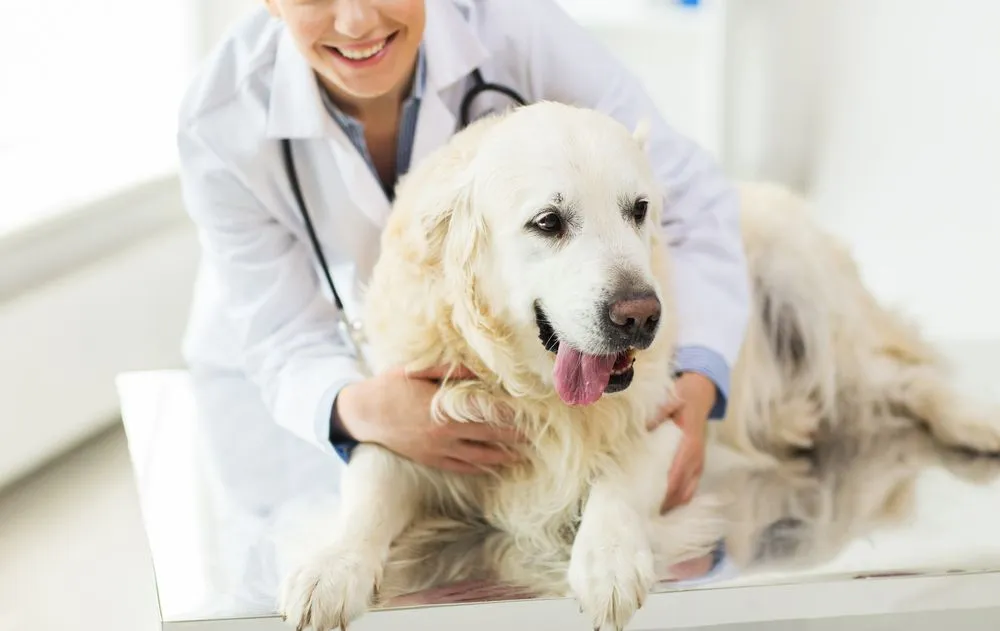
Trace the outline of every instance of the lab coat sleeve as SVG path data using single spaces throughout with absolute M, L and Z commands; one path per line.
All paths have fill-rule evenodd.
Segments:
M 330 440 L 331 409 L 337 393 L 346 385 L 363 377 L 337 330 L 337 307 L 324 297 L 307 248 L 290 229 L 269 212 L 235 170 L 193 129 L 182 127 L 177 138 L 182 159 L 180 170 L 185 208 L 197 227 L 203 255 L 220 277 L 227 311 L 239 344 L 247 376 L 260 388 L 265 405 L 277 423 L 327 453 L 335 453 Z
M 552 0 L 509 0 L 495 4 L 508 16 L 511 38 L 522 53 L 522 67 L 532 100 L 551 100 L 595 109 L 611 115 L 632 130 L 643 118 L 650 123 L 649 154 L 665 195 L 663 227 L 674 264 L 674 280 L 679 322 L 679 346 L 674 365 L 678 372 L 690 371 L 702 373 L 717 385 L 719 397 L 711 418 L 723 417 L 729 393 L 730 372 L 741 349 L 749 313 L 749 285 L 741 237 L 737 192 L 708 153 L 669 126 L 638 79 L 583 27 L 575 22 Z

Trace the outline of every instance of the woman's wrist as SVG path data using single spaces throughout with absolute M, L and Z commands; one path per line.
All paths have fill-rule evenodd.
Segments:
M 365 402 L 371 399 L 364 394 L 366 381 L 349 383 L 341 389 L 336 398 L 332 412 L 332 419 L 340 432 L 356 442 L 370 442 L 369 419 L 371 411 L 367 409 Z
M 684 372 L 678 379 L 678 391 L 685 403 L 699 420 L 706 420 L 714 407 L 717 395 L 717 388 L 711 380 L 700 373 L 692 372 Z

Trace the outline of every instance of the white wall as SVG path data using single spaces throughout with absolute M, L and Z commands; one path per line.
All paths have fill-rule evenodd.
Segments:
M 570 15 L 590 31 L 610 52 L 621 60 L 644 84 L 660 111 L 674 128 L 693 139 L 714 155 L 721 157 L 723 146 L 723 82 L 726 3 L 722 0 L 706 0 L 698 8 L 682 7 L 669 0 L 557 0 Z
M 741 177 L 776 180 L 801 188 L 808 185 L 810 178 L 810 162 L 808 158 L 815 145 L 816 118 L 821 104 L 825 63 L 830 35 L 827 27 L 834 3 L 824 0 L 726 0 L 725 81 L 726 94 L 724 155 L 727 168 Z
M 1000 100 L 1000 1 L 964 0 L 959 3 L 916 0 L 729 0 L 730 11 L 728 132 L 729 166 L 741 177 L 771 177 L 802 187 L 816 202 L 826 223 L 850 240 L 872 286 L 884 298 L 905 306 L 933 336 L 956 339 L 1000 338 L 1000 299 L 996 277 L 1000 271 Z
M 181 367 L 180 341 L 190 302 L 191 286 L 198 257 L 197 239 L 182 213 L 176 179 L 149 185 L 81 211 L 88 221 L 84 225 L 67 218 L 33 234 L 5 238 L 0 249 L 0 268 L 16 270 L 7 280 L 22 276 L 23 283 L 0 283 L 0 441 L 0 488 L 111 423 L 118 417 L 118 400 L 114 379 L 123 370 Z
M 187 9 L 190 19 L 195 26 L 196 38 L 198 48 L 193 51 L 192 61 L 197 62 L 219 39 L 233 24 L 237 20 L 252 9 L 261 6 L 264 0 L 187 0 Z
M 34 202 L 53 202 L 42 218 L 34 208 L 26 209 L 23 229 L 16 232 L 0 229 L 0 269 L 11 271 L 0 279 L 0 395 L 0 488 L 116 421 L 119 406 L 113 379 L 124 370 L 181 367 L 180 342 L 189 307 L 192 283 L 199 253 L 195 234 L 182 209 L 176 177 L 144 179 L 153 169 L 127 169 L 125 163 L 115 162 L 99 172 L 101 179 L 78 165 L 64 172 L 60 186 L 44 188 L 50 172 L 38 173 L 40 184 L 25 175 L 1 191 L 7 205 L 0 209 L 0 220 L 21 209 L 18 193 Z M 185 0 L 180 6 L 152 17 L 170 19 L 163 27 L 184 41 L 157 58 L 156 70 L 169 67 L 170 90 L 182 90 L 188 73 L 238 18 L 260 4 L 260 0 Z M 131 111 L 145 133 L 135 141 L 146 149 L 152 136 L 169 144 L 153 157 L 172 155 L 176 99 L 161 98 L 156 109 L 137 102 Z M 63 153 L 98 147 L 84 167 L 108 161 L 109 156 L 139 162 L 139 154 L 120 150 L 104 126 L 98 125 L 104 144 L 87 142 L 58 128 L 55 135 L 71 144 Z M 14 172 L 36 151 L 46 148 L 35 141 L 8 155 Z M 120 0 L 107 0 L 98 8 L 111 14 Z M 58 27 L 72 30 L 74 14 L 67 14 Z M 176 60 L 177 50 L 186 51 L 186 59 Z M 85 189 L 72 188 L 79 181 L 89 184 Z M 104 60 L 113 65 L 119 59 L 113 55 Z

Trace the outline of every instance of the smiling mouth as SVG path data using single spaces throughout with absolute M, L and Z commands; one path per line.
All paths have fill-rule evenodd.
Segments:
M 381 55 L 397 36 L 400 31 L 396 31 L 384 39 L 380 41 L 364 47 L 345 47 L 325 46 L 326 49 L 342 60 L 351 63 L 359 63 L 373 60 Z
M 634 377 L 635 348 L 630 347 L 613 355 L 589 355 L 572 348 L 567 344 L 562 344 L 556 332 L 541 306 L 536 303 L 535 308 L 536 323 L 539 331 L 539 339 L 545 349 L 557 355 L 553 374 L 556 390 L 563 402 L 569 405 L 589 405 L 597 401 L 602 395 L 620 392 L 628 388 Z

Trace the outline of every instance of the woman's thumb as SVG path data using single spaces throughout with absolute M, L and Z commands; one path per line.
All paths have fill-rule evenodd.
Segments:
M 674 398 L 667 403 L 659 407 L 654 417 L 647 422 L 647 430 L 652 431 L 667 421 L 673 418 L 682 407 L 682 400 Z
M 406 371 L 406 377 L 414 379 L 421 379 L 438 380 L 447 377 L 451 379 L 473 379 L 477 376 L 462 365 L 447 366 L 445 365 L 437 365 L 420 370 L 410 371 Z

